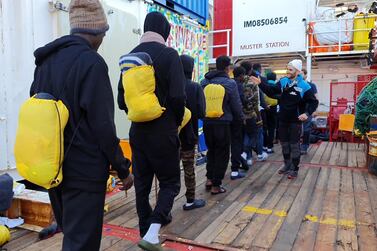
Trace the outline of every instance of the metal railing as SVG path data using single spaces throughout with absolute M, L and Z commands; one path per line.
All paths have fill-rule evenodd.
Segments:
M 323 20 L 311 20 L 307 25 L 307 54 L 312 54 L 314 55 L 324 53 L 322 54 L 327 54 L 332 52 L 335 53 L 341 53 L 348 54 L 357 53 L 361 53 L 369 50 L 370 43 L 357 43 L 353 40 L 354 36 L 354 32 L 370 32 L 371 30 L 370 28 L 360 29 L 347 29 L 347 27 L 342 29 L 342 22 L 352 22 L 352 25 L 354 25 L 354 19 L 376 19 L 376 16 L 359 16 L 361 17 L 347 18 L 343 18 Z M 338 42 L 333 44 L 317 45 L 313 45 L 315 40 L 315 35 L 324 34 L 332 34 L 337 32 L 338 36 Z M 333 31 L 314 32 L 314 27 L 312 27 L 312 24 L 323 23 L 328 23 L 330 22 L 337 22 L 338 29 Z M 342 43 L 342 33 L 349 33 L 352 37 L 352 43 Z M 358 50 L 344 49 L 347 47 L 351 48 L 355 46 L 366 47 L 366 50 Z M 332 49 L 327 52 L 317 52 L 314 50 L 319 48 L 325 48 Z
M 209 31 L 209 35 L 210 34 L 214 35 L 212 34 L 226 33 L 226 42 L 225 44 L 211 45 L 208 47 L 212 49 L 219 48 L 226 48 L 226 55 L 229 56 L 230 56 L 230 35 L 231 29 L 224 29 L 222 30 L 217 30 Z

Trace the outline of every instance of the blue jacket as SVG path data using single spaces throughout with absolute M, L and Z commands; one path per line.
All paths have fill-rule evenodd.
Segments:
M 204 123 L 229 123 L 233 121 L 233 120 L 238 121 L 243 121 L 242 106 L 237 85 L 235 81 L 228 76 L 224 71 L 220 71 L 214 70 L 216 71 L 211 71 L 206 74 L 204 80 L 202 80 L 201 85 L 203 89 L 209 84 L 221 84 L 225 89 L 225 95 L 223 103 L 223 110 L 224 114 L 219 118 L 212 119 L 208 118 L 204 118 Z
M 280 121 L 290 123 L 292 122 L 299 123 L 298 116 L 305 113 L 309 116 L 317 109 L 318 105 L 318 101 L 314 95 L 313 91 L 310 86 L 303 78 L 301 75 L 298 75 L 296 79 L 292 80 L 286 77 L 280 79 L 276 85 L 269 85 L 263 82 L 260 85 L 260 87 L 265 94 L 274 99 L 276 95 L 282 94 L 279 100 L 280 111 L 279 116 Z

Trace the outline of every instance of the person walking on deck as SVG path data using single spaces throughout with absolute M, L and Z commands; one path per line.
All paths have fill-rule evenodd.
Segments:
M 318 102 L 310 86 L 303 78 L 301 74 L 302 66 L 302 60 L 293 60 L 287 64 L 287 77 L 281 78 L 276 85 L 269 85 L 254 77 L 253 79 L 260 87 L 265 94 L 272 98 L 276 95 L 281 95 L 279 103 L 280 107 L 279 118 L 279 136 L 282 148 L 282 152 L 284 157 L 284 167 L 279 170 L 279 174 L 288 174 L 288 179 L 293 179 L 297 177 L 299 168 L 300 158 L 300 141 L 302 122 L 306 121 L 311 114 L 317 109 Z
M 146 16 L 144 24 L 144 31 L 139 44 L 130 52 L 140 55 L 148 55 L 153 63 L 156 94 L 159 104 L 165 108 L 161 116 L 150 121 L 144 122 L 132 122 L 129 134 L 132 152 L 133 168 L 135 179 L 136 204 L 139 221 L 139 228 L 142 239 L 138 245 L 144 250 L 162 250 L 159 238 L 160 227 L 169 224 L 172 220 L 171 212 L 175 198 L 180 190 L 180 158 L 179 154 L 180 144 L 178 136 L 178 128 L 182 123 L 185 107 L 185 93 L 184 86 L 186 81 L 181 61 L 176 50 L 165 45 L 170 33 L 170 24 L 163 14 L 156 12 L 151 12 Z M 159 191 L 155 208 L 151 207 L 149 199 L 154 176 L 159 180 Z M 118 102 L 119 108 L 128 112 L 128 108 L 124 99 L 124 83 L 121 77 L 118 88 Z M 140 63 L 140 58 L 134 60 Z M 141 82 L 140 85 L 148 83 Z
M 221 186 L 229 162 L 231 133 L 230 132 L 230 123 L 234 120 L 243 120 L 241 101 L 239 96 L 236 83 L 229 76 L 231 60 L 228 56 L 221 56 L 216 59 L 216 70 L 208 72 L 201 84 L 204 90 L 206 101 L 206 117 L 204 120 L 204 129 L 205 141 L 208 148 L 206 170 L 207 168 L 207 178 L 206 187 L 214 195 L 226 192 L 225 188 Z M 212 111 L 215 115 L 209 113 L 211 106 L 219 110 Z
M 191 112 L 191 118 L 188 124 L 182 128 L 179 134 L 179 137 L 181 141 L 181 147 L 180 154 L 184 171 L 184 175 L 186 190 L 186 197 L 187 201 L 183 206 L 183 210 L 190 210 L 203 207 L 205 206 L 205 201 L 201 199 L 196 199 L 195 192 L 196 188 L 195 169 L 195 147 L 198 142 L 198 119 L 203 119 L 205 115 L 205 99 L 203 91 L 201 87 L 198 83 L 192 81 L 192 75 L 194 67 L 194 58 L 187 55 L 181 55 L 180 57 L 186 78 L 185 88 L 186 96 L 186 106 Z
M 114 121 L 114 99 L 108 72 L 108 68 L 104 60 L 97 52 L 109 27 L 103 8 L 98 0 L 72 0 L 69 7 L 69 18 L 71 30 L 71 35 L 64 36 L 36 50 L 34 54 L 36 66 L 33 83 L 30 89 L 30 96 L 48 93 L 63 101 L 69 111 L 69 119 L 64 131 L 64 141 L 67 150 L 62 167 L 64 179 L 60 185 L 48 190 L 52 208 L 57 224 L 64 234 L 62 247 L 62 251 L 92 251 L 99 250 L 101 241 L 106 188 L 110 167 L 117 171 L 119 177 L 122 181 L 122 189 L 127 190 L 133 185 L 133 178 L 129 171 L 130 161 L 124 158 L 116 133 Z

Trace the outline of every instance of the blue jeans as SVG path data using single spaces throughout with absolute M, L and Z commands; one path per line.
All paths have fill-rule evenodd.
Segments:
M 301 149 L 307 151 L 309 147 L 310 141 L 310 135 L 312 127 L 312 116 L 309 116 L 307 120 L 303 123 L 303 133 L 302 144 Z
M 252 150 L 253 150 L 259 155 L 261 155 L 263 152 L 263 128 L 261 127 L 256 127 L 255 129 L 254 127 L 251 133 L 250 132 L 248 133 L 246 132 L 244 136 L 244 152 L 246 152 L 249 159 L 250 158 L 252 157 Z

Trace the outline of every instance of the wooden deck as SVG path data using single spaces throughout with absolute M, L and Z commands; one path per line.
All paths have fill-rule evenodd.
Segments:
M 197 167 L 197 197 L 207 200 L 207 207 L 186 212 L 181 209 L 185 201 L 184 192 L 184 184 L 174 206 L 172 223 L 163 229 L 165 247 L 174 250 L 273 250 L 279 251 L 292 250 L 370 250 L 377 251 L 377 177 L 368 174 L 365 168 L 365 151 L 363 145 L 325 142 L 310 147 L 309 154 L 303 157 L 299 176 L 294 182 L 276 173 L 282 165 L 282 157 L 278 149 L 266 162 L 254 164 L 247 177 L 236 181 L 230 181 L 228 172 L 224 182 L 229 192 L 213 196 L 205 191 L 205 166 Z M 101 250 L 139 250 L 136 245 L 138 238 L 137 230 L 138 221 L 136 213 L 134 192 L 130 191 L 126 199 L 124 193 L 118 193 L 108 199 L 110 203 L 110 212 L 106 214 Z M 6 247 L 9 251 L 24 250 L 60 250 L 63 235 L 59 234 L 48 240 L 37 242 L 37 233 L 18 229 L 12 235 L 12 240 Z M 151 193 L 151 201 L 155 203 L 155 192 Z M 191 240 L 184 245 L 178 241 L 186 242 L 182 239 Z M 204 244 L 200 248 L 195 243 Z

